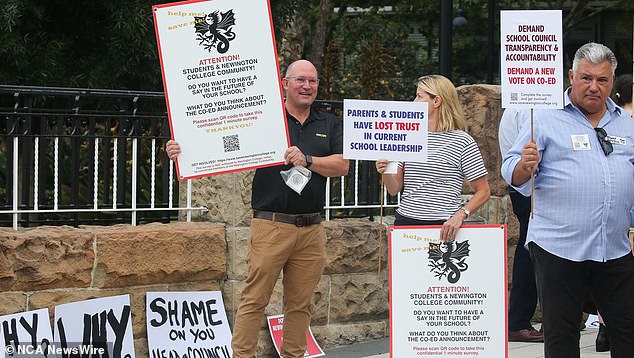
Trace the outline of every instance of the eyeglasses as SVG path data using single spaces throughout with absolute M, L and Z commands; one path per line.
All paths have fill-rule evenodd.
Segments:
M 601 145 L 603 151 L 606 156 L 613 152 L 613 146 L 611 142 L 610 142 L 606 139 L 607 135 L 606 131 L 602 128 L 600 127 L 595 128 L 595 129 L 599 142 Z
M 308 82 L 310 86 L 314 86 L 318 85 L 320 80 L 317 78 L 294 77 L 293 77 L 287 77 L 287 80 L 291 80 L 297 85 L 302 85 L 307 82 Z

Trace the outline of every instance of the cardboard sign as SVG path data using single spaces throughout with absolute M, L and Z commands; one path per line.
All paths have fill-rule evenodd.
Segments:
M 561 10 L 515 10 L 500 12 L 501 34 L 501 71 L 502 107 L 550 108 L 554 109 L 563 108 L 563 80 L 562 15 Z
M 54 332 L 55 342 L 59 342 L 62 347 L 69 347 L 76 346 L 98 350 L 107 349 L 107 356 L 114 358 L 134 358 L 135 356 L 129 295 L 112 296 L 64 304 L 55 306 Z
M 397 358 L 428 356 L 458 357 L 469 356 L 492 357 L 507 357 L 507 335 L 506 294 L 507 290 L 506 259 L 506 225 L 465 225 L 460 228 L 455 242 L 446 244 L 439 242 L 441 226 L 393 227 L 389 230 L 390 321 L 390 356 Z
M 269 329 L 274 345 L 279 357 L 283 339 L 283 325 L 284 315 L 275 315 L 273 316 L 268 316 L 267 319 Z M 316 342 L 311 329 L 309 326 L 306 338 L 307 347 L 304 356 L 305 358 L 314 357 L 318 357 L 325 356 L 324 352 Z
M 427 162 L 428 103 L 420 102 L 359 100 L 344 99 L 344 148 L 343 155 L 345 159 L 373 160 L 382 159 L 421 162 Z
M 169 119 L 173 138 L 181 144 L 182 152 L 176 161 L 179 180 L 282 164 L 284 152 L 290 143 L 286 124 L 284 104 L 269 4 L 267 0 L 215 0 L 211 1 L 190 1 L 152 6 L 153 11 Z
M 198 291 L 196 292 L 147 292 L 146 297 L 147 327 L 148 347 L 150 358 L 179 357 L 207 357 L 230 358 L 233 354 L 231 347 L 231 333 L 224 306 L 222 295 L 220 291 Z
M 61 346 L 56 346 L 53 340 L 53 335 L 50 325 L 48 308 L 2 316 L 0 318 L 0 357 L 7 358 L 17 355 L 38 358 L 50 357 L 60 353 Z

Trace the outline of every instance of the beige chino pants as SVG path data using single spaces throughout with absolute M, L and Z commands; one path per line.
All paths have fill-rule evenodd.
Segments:
M 262 324 L 264 311 L 269 302 L 274 287 L 281 271 L 283 271 L 283 301 L 284 309 L 283 342 L 281 352 L 282 358 L 303 358 L 306 348 L 306 335 L 311 319 L 311 301 L 314 290 L 322 275 L 326 260 L 325 247 L 326 237 L 324 227 L 320 224 L 302 227 L 289 224 L 254 218 L 251 222 L 248 245 L 248 275 L 236 316 L 233 332 L 232 344 L 233 358 L 251 358 L 255 356 L 259 331 Z

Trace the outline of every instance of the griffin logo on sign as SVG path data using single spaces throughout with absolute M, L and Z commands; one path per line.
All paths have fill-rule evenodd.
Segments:
M 430 244 L 428 253 L 430 272 L 434 273 L 439 280 L 446 276 L 449 283 L 456 283 L 460 278 L 462 271 L 467 271 L 468 265 L 465 261 L 469 254 L 470 253 L 468 240 L 463 242 L 443 242 L 438 244 L 432 243 Z
M 229 11 L 222 13 L 215 11 L 205 16 L 198 17 L 194 17 L 195 21 L 194 20 L 195 31 L 200 45 L 210 52 L 211 52 L 215 47 L 218 53 L 226 53 L 229 48 L 229 42 L 234 39 L 236 36 L 231 27 L 235 25 L 235 19 L 233 10 L 229 10 Z

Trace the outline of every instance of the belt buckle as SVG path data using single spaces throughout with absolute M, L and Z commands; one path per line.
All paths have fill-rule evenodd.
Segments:
M 302 227 L 306 225 L 307 223 L 306 217 L 302 216 L 303 215 L 299 215 L 295 217 L 295 223 L 294 223 L 296 227 Z

